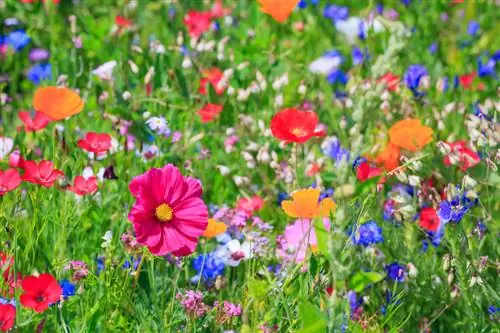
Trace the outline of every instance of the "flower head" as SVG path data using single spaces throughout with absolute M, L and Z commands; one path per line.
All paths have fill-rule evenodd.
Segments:
M 103 153 L 107 151 L 111 148 L 111 136 L 106 133 L 98 133 L 90 132 L 85 135 L 84 139 L 78 140 L 78 146 L 82 149 L 96 154 Z
M 217 117 L 219 116 L 223 109 L 223 107 L 224 106 L 216 104 L 208 103 L 204 106 L 197 112 L 200 117 L 202 122 L 204 123 L 209 122 L 213 120 Z
M 223 72 L 218 68 L 214 68 L 207 69 L 202 72 L 202 77 L 200 81 L 199 93 L 203 95 L 207 95 L 208 91 L 207 84 L 212 85 L 217 95 L 221 95 L 225 90 L 225 86 L 220 84 L 223 78 Z
M 161 169 L 154 168 L 132 179 L 129 188 L 136 200 L 129 214 L 129 219 L 133 224 L 138 243 L 146 246 L 154 255 L 164 255 L 171 253 L 177 256 L 186 256 L 194 251 L 200 237 L 207 228 L 208 222 L 208 209 L 201 198 L 202 190 L 200 182 L 193 178 L 183 176 L 177 167 L 169 164 Z
M 46 187 L 51 187 L 55 181 L 64 176 L 63 172 L 59 170 L 54 168 L 54 165 L 52 161 L 43 160 L 38 163 L 34 161 L 28 160 L 23 162 L 24 173 L 21 178 L 25 181 L 40 185 Z
M 317 237 L 313 225 L 309 219 L 298 219 L 293 224 L 289 224 L 285 229 L 283 236 L 277 239 L 278 247 L 278 253 L 281 258 L 285 260 L 297 263 L 302 262 L 306 257 L 307 251 L 309 247 L 315 252 L 317 245 Z M 324 223 L 327 228 L 329 223 Z
M 195 258 L 192 263 L 194 269 L 197 273 L 197 275 L 193 281 L 194 282 L 198 282 L 199 279 L 202 278 L 207 282 L 212 283 L 217 277 L 224 274 L 225 265 L 224 260 L 217 251 L 209 253 L 205 255 L 202 254 Z
M 14 325 L 15 324 L 16 312 L 16 308 L 11 304 L 0 304 L 0 331 L 5 332 L 9 331 Z
M 68 189 L 76 194 L 80 196 L 82 196 L 95 193 L 98 189 L 97 178 L 94 176 L 86 178 L 82 176 L 76 176 L 74 181 L 74 185 L 69 187 Z
M 35 110 L 44 114 L 54 120 L 61 120 L 78 113 L 82 111 L 84 104 L 80 97 L 73 91 L 67 88 L 62 88 L 51 86 L 48 87 L 38 88 L 35 92 L 33 99 L 33 106 Z
M 398 147 L 414 152 L 419 150 L 432 141 L 433 130 L 430 128 L 422 125 L 420 120 L 408 118 L 397 122 L 389 129 L 389 137 L 392 144 Z
M 33 84 L 38 85 L 43 81 L 52 79 L 52 68 L 50 64 L 48 63 L 39 63 L 34 65 L 34 66 L 30 68 L 27 74 L 27 77 Z
M 299 0 L 257 0 L 259 3 L 261 12 L 269 15 L 278 22 L 283 23 L 287 19 L 298 4 Z
M 416 64 L 417 65 L 413 65 L 409 66 L 404 76 L 404 81 L 407 87 L 413 92 L 415 96 L 418 96 L 422 94 L 418 91 L 421 79 L 426 76 L 428 75 L 427 69 L 422 65 Z
M 188 30 L 190 36 L 194 38 L 199 38 L 201 35 L 209 30 L 211 25 L 212 16 L 211 12 L 203 12 L 191 10 L 189 11 L 184 19 L 184 23 Z
M 319 189 L 308 188 L 310 189 L 303 189 L 297 190 L 291 193 L 293 200 L 283 200 L 281 204 L 284 211 L 288 216 L 296 218 L 304 218 L 327 217 L 335 211 L 336 205 L 332 199 L 327 197 L 320 201 L 319 202 L 320 193 Z
M 399 166 L 400 156 L 400 148 L 397 146 L 389 142 L 385 147 L 383 151 L 382 151 L 376 156 L 375 161 L 378 164 L 383 166 L 386 171 L 390 171 L 397 168 Z
M 447 166 L 458 164 L 463 172 L 476 165 L 480 162 L 480 157 L 477 153 L 470 149 L 465 141 L 460 140 L 452 143 L 448 143 L 451 151 L 444 158 L 444 164 Z
M 280 140 L 288 142 L 304 143 L 314 136 L 324 136 L 325 132 L 317 129 L 318 122 L 318 118 L 315 112 L 311 111 L 301 111 L 294 108 L 286 108 L 275 114 L 271 121 L 271 125 L 270 125 L 273 136 Z
M 383 242 L 382 229 L 377 225 L 375 221 L 369 221 L 360 225 L 359 225 L 357 229 L 352 233 L 351 237 L 354 243 L 354 244 L 361 245 L 366 247 L 373 244 Z
M 9 169 L 5 170 L 0 170 L 0 197 L 18 187 L 21 183 L 21 177 L 19 173 L 16 169 Z
M 440 226 L 440 219 L 435 209 L 431 207 L 425 207 L 427 208 L 423 208 L 420 212 L 420 226 L 427 231 L 436 232 Z
M 405 278 L 407 274 L 406 271 L 406 267 L 401 265 L 396 262 L 391 263 L 391 264 L 386 266 L 385 269 L 387 273 L 387 277 L 392 280 L 399 282 L 404 282 Z
M 44 312 L 50 305 L 59 301 L 62 293 L 62 289 L 56 279 L 51 274 L 42 274 L 39 276 L 30 276 L 22 280 L 22 287 L 24 292 L 20 297 L 21 304 L 26 307 L 34 310 L 37 312 Z
M 389 71 L 381 77 L 378 81 L 378 82 L 386 85 L 388 90 L 391 91 L 396 91 L 399 85 L 400 80 L 400 76 L 396 75 Z
M 51 119 L 51 118 L 40 112 L 35 112 L 35 114 L 33 118 L 31 118 L 29 113 L 25 111 L 19 111 L 18 116 L 24 124 L 24 128 L 26 132 L 35 132 L 43 129 L 50 123 Z
M 225 223 L 221 222 L 217 222 L 216 220 L 212 219 L 208 219 L 208 224 L 207 229 L 203 232 L 203 236 L 207 238 L 213 238 L 227 231 L 227 226 Z

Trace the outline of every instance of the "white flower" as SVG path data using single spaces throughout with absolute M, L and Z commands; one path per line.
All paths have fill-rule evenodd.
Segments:
M 112 73 L 114 68 L 117 64 L 117 62 L 113 60 L 105 63 L 98 67 L 92 71 L 92 74 L 97 75 L 100 79 L 110 81 L 113 79 Z
M 6 156 L 12 151 L 13 147 L 13 143 L 14 143 L 12 138 L 4 137 L 0 137 L 0 160 L 4 158 Z
M 340 54 L 328 53 L 313 61 L 309 66 L 309 70 L 311 73 L 322 74 L 326 75 L 339 67 L 342 63 L 342 58 Z
M 238 266 L 241 260 L 246 260 L 251 259 L 252 255 L 252 244 L 246 240 L 242 245 L 239 240 L 233 239 L 225 244 L 225 260 L 227 265 L 234 267 Z
M 225 176 L 229 174 L 230 173 L 230 169 L 227 166 L 219 165 L 217 167 L 222 176 Z
M 102 248 L 108 248 L 111 243 L 113 234 L 112 235 L 112 231 L 108 230 L 102 238 L 104 241 L 101 245 Z
M 164 117 L 155 117 L 157 116 L 149 118 L 146 122 L 146 123 L 150 128 L 152 130 L 156 132 L 161 135 L 161 134 L 165 134 L 169 132 L 170 130 L 168 127 L 168 123 Z

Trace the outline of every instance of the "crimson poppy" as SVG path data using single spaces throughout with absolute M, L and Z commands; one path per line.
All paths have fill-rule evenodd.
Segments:
M 439 228 L 440 224 L 440 219 L 435 209 L 431 207 L 426 207 L 421 210 L 420 215 L 420 225 L 424 230 L 435 232 Z
M 21 183 L 21 177 L 19 173 L 16 169 L 11 168 L 4 171 L 0 169 L 0 196 L 2 196 L 6 193 L 13 190 L 18 187 Z
M 20 301 L 23 306 L 30 308 L 39 313 L 45 311 L 50 305 L 59 301 L 62 293 L 62 290 L 57 280 L 51 275 L 46 273 L 39 276 L 29 276 L 22 280 L 22 287 L 24 292 L 20 297 Z
M 104 133 L 96 133 L 90 132 L 85 135 L 84 139 L 80 139 L 78 142 L 78 146 L 83 149 L 89 152 L 96 153 L 96 154 L 101 153 L 108 151 L 111 146 L 111 135 Z
M 380 168 L 372 167 L 369 162 L 363 162 L 358 166 L 356 174 L 357 178 L 357 179 L 363 182 L 371 178 L 381 175 L 382 171 Z
M 23 162 L 23 168 L 25 172 L 22 177 L 23 180 L 46 187 L 51 187 L 55 181 L 64 176 L 63 172 L 54 168 L 54 165 L 52 161 L 43 160 L 38 163 L 29 160 Z
M 271 121 L 271 125 L 270 125 L 273 136 L 282 141 L 289 142 L 304 143 L 314 136 L 323 136 L 326 134 L 324 130 L 317 130 L 318 118 L 314 111 L 301 111 L 294 108 L 286 108 L 275 114 Z
M 16 308 L 11 304 L 0 304 L 0 331 L 5 332 L 9 331 L 14 325 L 15 321 L 16 313 Z
M 202 72 L 202 77 L 200 83 L 199 93 L 203 95 L 207 95 L 207 83 L 211 84 L 215 91 L 217 95 L 221 95 L 225 90 L 225 86 L 221 85 L 220 82 L 223 77 L 223 72 L 218 68 L 210 68 Z
M 76 176 L 74 181 L 74 185 L 69 187 L 69 190 L 75 193 L 76 194 L 81 196 L 94 193 L 98 190 L 97 177 L 93 176 L 86 178 L 82 176 Z
M 458 157 L 458 163 L 460 166 L 460 170 L 464 171 L 476 165 L 480 162 L 480 156 L 475 152 L 468 147 L 466 141 L 460 140 L 452 143 L 448 143 L 451 149 L 451 153 L 444 157 L 444 163 L 447 167 L 452 165 L 452 156 Z
M 184 19 L 184 23 L 188 30 L 190 36 L 196 38 L 200 37 L 201 35 L 209 30 L 211 25 L 212 13 L 210 12 L 205 12 L 190 10 Z
M 223 106 L 216 104 L 208 103 L 202 108 L 197 112 L 200 117 L 202 122 L 205 123 L 213 120 L 222 112 L 223 108 Z
M 115 23 L 118 27 L 127 28 L 131 26 L 132 24 L 132 20 L 126 19 L 125 17 L 118 15 L 116 16 L 115 17 Z
M 50 123 L 51 119 L 51 118 L 40 112 L 36 112 L 33 118 L 32 119 L 29 113 L 25 111 L 20 111 L 22 112 L 19 112 L 18 116 L 23 123 L 24 124 L 24 128 L 26 132 L 35 132 L 43 129 Z

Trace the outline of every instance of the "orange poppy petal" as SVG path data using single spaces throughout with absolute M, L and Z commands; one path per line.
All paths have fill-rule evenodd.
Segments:
M 283 202 L 282 200 L 281 206 L 285 213 L 289 216 L 294 218 L 298 218 L 299 216 L 299 214 L 296 206 L 292 200 L 284 200 Z
M 52 86 L 41 88 L 36 89 L 33 99 L 33 106 L 35 110 L 44 114 L 54 120 L 60 120 L 69 117 L 82 111 L 84 104 L 79 95 L 67 88 L 60 88 Z
M 299 0 L 256 0 L 260 3 L 261 8 L 260 8 L 262 12 L 270 15 L 277 21 L 281 23 L 285 21 L 289 16 L 298 4 Z
M 329 217 L 330 215 L 330 213 L 332 213 L 335 211 L 336 207 L 336 205 L 334 201 L 330 198 L 325 198 L 320 202 L 319 207 L 319 215 L 322 217 Z
M 303 189 L 292 192 L 291 196 L 293 197 L 296 208 L 298 213 L 300 217 L 309 218 L 315 217 L 317 214 L 318 201 L 321 190 L 309 188 L 311 189 Z
M 227 227 L 225 223 L 215 221 L 214 219 L 209 219 L 207 229 L 204 231 L 203 236 L 207 238 L 212 238 L 217 236 L 223 233 L 227 230 Z

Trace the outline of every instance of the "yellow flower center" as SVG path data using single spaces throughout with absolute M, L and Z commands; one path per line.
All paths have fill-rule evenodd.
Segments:
M 162 203 L 162 204 L 157 207 L 156 206 L 155 214 L 158 219 L 163 222 L 167 222 L 171 220 L 173 217 L 173 210 L 168 204 L 164 203 Z
M 301 128 L 295 128 L 292 130 L 292 134 L 298 137 L 304 136 L 305 135 L 305 131 Z

